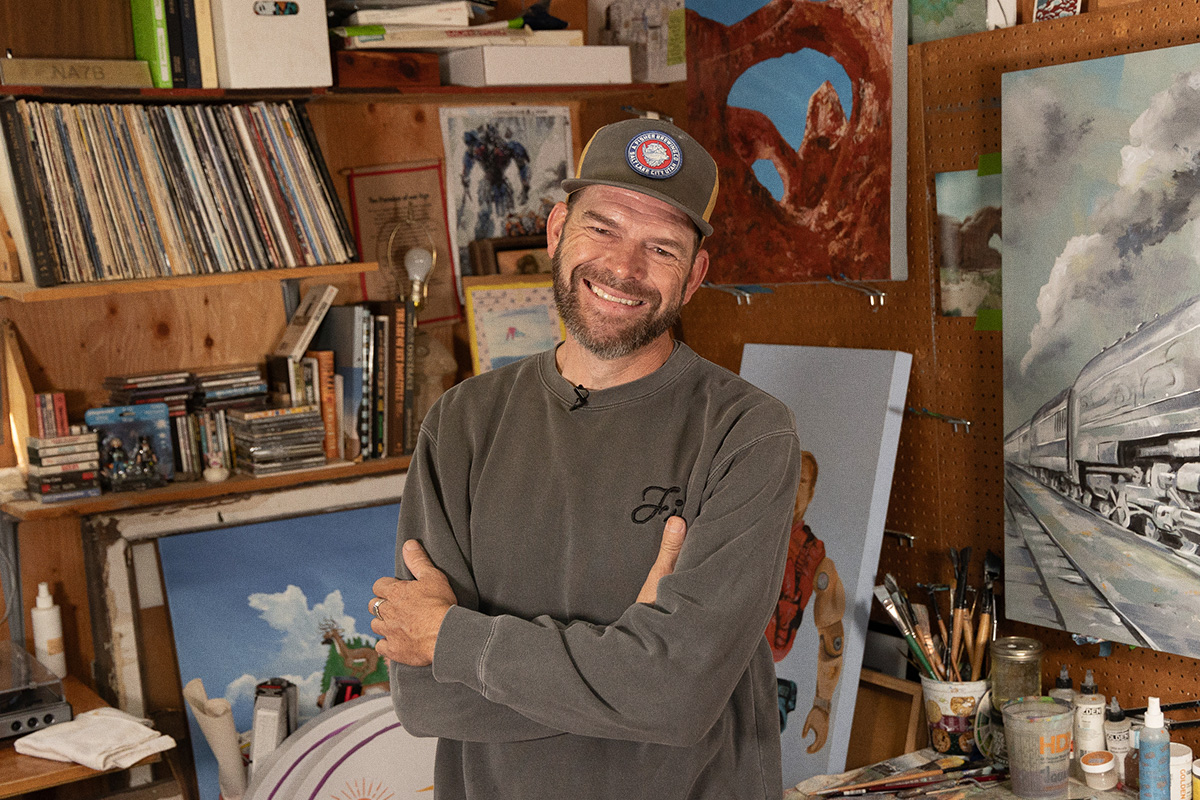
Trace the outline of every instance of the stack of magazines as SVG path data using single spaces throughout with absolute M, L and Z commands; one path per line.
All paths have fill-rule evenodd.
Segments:
M 226 412 L 226 419 L 233 435 L 236 470 L 257 476 L 316 467 L 326 464 L 324 445 L 325 431 L 319 405 L 310 405 L 254 410 L 232 409 Z
M 58 103 L 0 99 L 0 139 L 7 139 L 12 183 L 0 190 L 15 192 L 24 216 L 16 227 L 18 251 L 29 255 L 36 285 L 216 273 L 350 262 L 355 259 L 355 245 L 302 107 L 286 102 L 167 105 Z

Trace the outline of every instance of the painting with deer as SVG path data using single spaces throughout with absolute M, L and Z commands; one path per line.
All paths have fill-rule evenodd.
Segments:
M 238 732 L 250 730 L 256 684 L 273 677 L 285 678 L 298 685 L 301 724 L 321 712 L 326 692 L 336 676 L 356 677 L 367 691 L 387 691 L 387 667 L 376 654 L 368 610 L 372 577 L 392 569 L 398 505 L 394 504 L 201 532 L 167 536 L 157 540 L 182 682 L 200 677 L 210 698 L 223 697 L 231 703 Z M 216 763 L 203 736 L 189 715 L 201 800 L 217 800 Z

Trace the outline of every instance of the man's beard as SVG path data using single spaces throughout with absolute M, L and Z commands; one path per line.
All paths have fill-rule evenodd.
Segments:
M 601 359 L 610 360 L 625 357 L 650 344 L 678 323 L 682 305 L 682 294 L 672 303 L 664 306 L 661 294 L 632 280 L 620 279 L 605 270 L 589 265 L 576 268 L 569 285 L 564 274 L 560 248 L 552 258 L 554 292 L 557 308 L 567 330 L 584 348 Z M 650 313 L 624 325 L 618 330 L 607 332 L 591 328 L 581 305 L 579 292 L 590 291 L 583 283 L 584 278 L 608 287 L 644 302 Z

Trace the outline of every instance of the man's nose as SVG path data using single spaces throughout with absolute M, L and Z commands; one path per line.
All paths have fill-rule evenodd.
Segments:
M 645 248 L 635 241 L 623 240 L 605 250 L 605 256 L 606 266 L 615 274 L 622 278 L 641 280 L 645 278 L 648 273 L 650 266 L 648 255 Z

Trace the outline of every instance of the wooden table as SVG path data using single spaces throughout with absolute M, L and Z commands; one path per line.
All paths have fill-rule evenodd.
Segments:
M 94 777 L 105 773 L 71 762 L 61 762 L 17 753 L 14 748 L 15 738 L 0 742 L 0 798 L 6 798 Z M 76 679 L 68 675 L 63 681 L 65 695 L 75 715 L 108 705 L 97 694 Z M 157 759 L 157 755 L 153 755 L 139 763 L 148 763 Z

